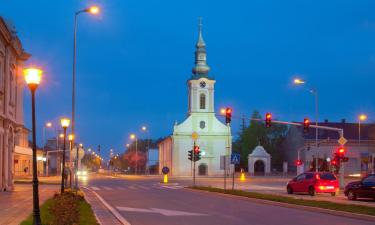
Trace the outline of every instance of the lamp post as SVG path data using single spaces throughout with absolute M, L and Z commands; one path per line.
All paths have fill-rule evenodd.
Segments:
M 130 137 L 130 139 L 135 140 L 136 149 L 136 153 L 135 158 L 136 158 L 135 163 L 136 163 L 135 168 L 135 174 L 137 174 L 138 166 L 138 139 L 135 134 L 131 134 Z
M 65 168 L 65 160 L 66 142 L 66 136 L 67 128 L 68 128 L 70 124 L 70 120 L 67 118 L 62 118 L 61 121 L 61 126 L 62 126 L 64 131 L 63 140 L 63 153 L 62 168 L 62 172 L 61 189 L 61 194 L 64 193 L 64 186 Z
M 70 188 L 72 188 L 72 173 L 73 175 L 72 170 L 73 172 L 72 166 L 72 162 L 71 157 L 72 159 L 72 153 L 74 141 L 74 136 L 73 134 L 69 134 L 68 137 L 69 142 L 70 146 L 69 157 L 69 163 L 70 179 Z
M 142 126 L 141 129 L 141 130 L 147 134 L 147 146 L 146 153 L 147 151 L 146 158 L 146 169 L 145 173 L 148 174 L 149 172 L 149 157 L 150 141 L 150 135 L 149 130 L 146 126 Z
M 35 98 L 35 93 L 38 86 L 41 80 L 42 74 L 42 70 L 35 68 L 28 68 L 23 70 L 25 80 L 31 92 L 32 102 L 32 143 L 33 175 L 33 181 L 32 179 L 33 187 L 33 225 L 41 225 L 41 221 L 39 205 L 39 194 L 38 188 L 37 165 L 37 159 L 36 154 L 37 156 L 36 139 L 36 133 Z
M 359 147 L 361 143 L 361 121 L 365 121 L 367 119 L 367 115 L 363 114 L 362 114 L 358 116 L 358 137 Z
M 75 168 L 75 189 L 78 190 L 78 175 L 77 175 L 79 163 L 79 149 L 82 148 L 83 148 L 83 144 L 81 142 L 79 145 L 79 148 L 76 148 L 76 153 Z
M 72 126 L 71 130 L 73 135 L 75 134 L 75 90 L 76 82 L 75 84 L 76 76 L 76 45 L 77 27 L 77 23 L 78 15 L 80 15 L 82 13 L 89 13 L 93 15 L 94 15 L 98 14 L 100 10 L 99 9 L 97 6 L 91 6 L 91 7 L 75 12 L 74 22 L 74 26 L 73 55 L 73 62 L 72 81 Z
M 314 88 L 308 88 L 309 92 L 314 95 L 315 99 L 315 121 L 316 119 L 315 125 L 318 126 L 318 115 L 319 117 L 318 108 L 318 93 L 316 89 Z M 317 151 L 317 157 L 315 161 L 316 172 L 318 172 L 318 163 L 319 153 L 317 147 L 318 149 L 318 129 L 316 126 L 315 131 L 315 143 Z M 301 79 L 297 78 L 293 81 L 295 85 L 303 85 L 307 82 Z

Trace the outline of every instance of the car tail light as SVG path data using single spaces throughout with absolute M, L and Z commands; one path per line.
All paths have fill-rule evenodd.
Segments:
M 319 174 L 315 174 L 315 178 L 318 180 L 320 180 L 320 175 Z

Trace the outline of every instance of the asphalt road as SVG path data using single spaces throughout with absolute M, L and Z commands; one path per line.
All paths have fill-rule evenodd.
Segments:
M 89 177 L 88 182 L 82 185 L 95 192 L 111 206 L 119 212 L 121 216 L 127 220 L 132 225 L 180 225 L 202 224 L 229 225 L 239 224 L 256 225 L 273 225 L 277 224 L 286 225 L 354 225 L 370 225 L 375 223 L 371 222 L 353 219 L 321 213 L 257 203 L 247 200 L 233 199 L 208 193 L 192 191 L 184 188 L 178 184 L 166 186 L 159 183 L 157 179 L 147 178 L 134 178 L 130 177 L 122 178 L 116 178 L 109 176 L 98 176 L 94 175 Z

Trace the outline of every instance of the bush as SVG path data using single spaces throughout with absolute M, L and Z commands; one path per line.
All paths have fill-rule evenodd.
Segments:
M 54 215 L 53 224 L 60 225 L 68 225 L 75 224 L 79 222 L 79 202 L 83 200 L 82 196 L 76 194 L 72 192 L 65 192 L 62 194 L 57 194 L 53 197 L 54 201 L 54 203 L 50 209 L 49 209 L 52 214 Z

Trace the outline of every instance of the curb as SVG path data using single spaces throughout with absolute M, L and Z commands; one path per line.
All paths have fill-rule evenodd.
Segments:
M 118 221 L 124 225 L 131 225 L 125 218 L 120 215 L 120 213 L 111 206 L 98 194 L 96 192 L 89 189 L 85 187 L 82 188 L 86 188 L 85 189 L 92 192 L 95 196 L 111 213 Z M 94 213 L 98 221 L 100 221 L 97 217 L 95 213 Z
M 330 209 L 327 209 L 309 206 L 291 204 L 287 203 L 273 201 L 247 197 L 228 194 L 221 193 L 217 192 L 209 192 L 209 191 L 193 189 L 189 188 L 185 188 L 185 190 L 202 193 L 210 194 L 214 195 L 218 195 L 222 197 L 234 199 L 259 203 L 282 207 L 297 209 L 308 211 L 323 213 L 324 213 L 337 216 L 343 216 L 349 218 L 360 220 L 370 221 L 371 222 L 375 222 L 375 216 L 368 215 L 364 214 L 353 213 L 342 211 L 338 211 Z

